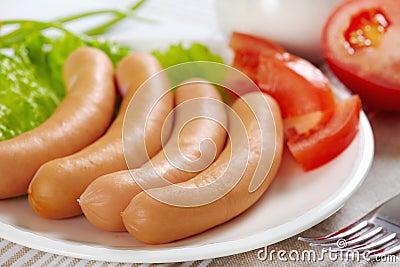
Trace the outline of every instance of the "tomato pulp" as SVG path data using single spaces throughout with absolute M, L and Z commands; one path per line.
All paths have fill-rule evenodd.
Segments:
M 323 30 L 322 39 L 322 46 L 323 54 L 334 74 L 352 91 L 360 95 L 364 102 L 381 109 L 395 111 L 400 111 L 400 0 L 349 0 L 342 3 L 331 15 L 328 19 Z

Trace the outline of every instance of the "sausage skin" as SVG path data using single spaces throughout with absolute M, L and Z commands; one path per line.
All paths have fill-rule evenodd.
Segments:
M 127 206 L 133 197 L 142 191 L 142 187 L 151 188 L 166 186 L 166 182 L 158 177 L 161 177 L 171 183 L 177 183 L 185 181 L 193 177 L 210 164 L 218 157 L 225 145 L 226 139 L 226 133 L 227 117 L 221 97 L 215 87 L 202 81 L 193 81 L 177 88 L 175 95 L 176 106 L 174 127 L 170 139 L 163 149 L 148 162 L 140 168 L 131 170 L 126 170 L 101 176 L 90 184 L 80 198 L 79 202 L 86 218 L 96 227 L 107 231 L 127 231 L 122 221 L 121 213 Z M 186 157 L 189 161 L 182 158 Z M 201 143 L 204 147 L 200 147 Z
M 237 112 L 245 128 L 247 137 L 238 142 L 231 146 L 232 142 L 236 138 L 235 134 L 240 131 L 240 123 L 232 123 L 230 115 L 230 140 L 218 159 L 207 169 L 188 181 L 175 185 L 152 189 L 140 193 L 134 197 L 122 214 L 124 224 L 131 235 L 140 241 L 151 244 L 165 243 L 191 236 L 221 224 L 242 213 L 255 203 L 264 193 L 275 176 L 280 165 L 283 147 L 283 131 L 281 115 L 277 103 L 270 97 L 255 91 L 243 96 L 251 108 L 241 99 L 235 102 L 232 109 Z M 230 181 L 238 172 L 241 178 L 237 181 Z M 226 187 L 226 183 L 235 185 L 232 187 Z M 239 168 L 245 164 L 242 172 Z M 256 186 L 252 185 L 256 179 Z
M 26 193 L 30 182 L 35 173 L 41 165 L 51 160 L 77 152 L 97 139 L 105 132 L 112 119 L 116 98 L 116 90 L 114 82 L 114 70 L 111 62 L 107 55 L 95 48 L 84 47 L 76 50 L 67 58 L 63 68 L 63 81 L 67 91 L 67 95 L 49 118 L 42 124 L 36 128 L 12 139 L 0 142 L 0 199 L 15 197 Z
M 29 204 L 37 214 L 47 218 L 60 219 L 75 216 L 82 213 L 80 206 L 76 201 L 90 183 L 99 176 L 116 171 L 127 169 L 123 152 L 122 133 L 124 119 L 129 103 L 142 83 L 162 69 L 158 61 L 151 55 L 144 53 L 133 53 L 122 60 L 118 65 L 116 72 L 116 78 L 119 87 L 127 88 L 127 94 L 122 102 L 117 116 L 110 127 L 104 135 L 94 143 L 75 154 L 48 162 L 39 169 L 30 185 L 28 195 Z M 140 166 L 161 149 L 161 127 L 164 120 L 173 107 L 173 99 L 172 94 L 166 94 L 156 106 L 148 119 L 146 114 L 141 113 L 139 106 L 137 112 L 131 115 L 131 120 L 133 124 L 140 122 L 147 119 L 148 123 L 146 129 L 132 133 L 133 142 L 139 143 L 145 141 L 148 155 L 138 153 L 136 164 Z M 146 98 L 140 101 L 142 105 L 152 105 L 158 97 L 169 91 L 169 82 L 165 79 L 158 79 L 156 84 L 147 91 Z M 145 132 L 148 133 L 145 138 Z

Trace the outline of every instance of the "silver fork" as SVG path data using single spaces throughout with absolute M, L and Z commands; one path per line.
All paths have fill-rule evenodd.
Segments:
M 367 252 L 366 255 L 368 259 L 377 259 L 384 256 L 393 255 L 400 252 L 400 194 L 397 195 L 378 207 L 356 222 L 340 230 L 322 237 L 299 237 L 299 240 L 310 243 L 311 246 L 330 248 L 335 251 L 348 251 Z

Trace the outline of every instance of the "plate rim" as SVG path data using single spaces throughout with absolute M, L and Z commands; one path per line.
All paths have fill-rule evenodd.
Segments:
M 338 190 L 323 202 L 309 210 L 309 211 L 283 224 L 246 237 L 233 240 L 215 243 L 198 245 L 189 247 L 154 249 L 156 250 L 108 248 L 100 245 L 99 246 L 89 245 L 83 243 L 54 239 L 37 234 L 0 221 L 0 236 L 4 239 L 26 247 L 54 254 L 88 260 L 128 263 L 165 263 L 200 260 L 222 257 L 246 252 L 273 244 L 294 236 L 316 225 L 329 217 L 342 207 L 345 203 L 361 185 L 367 175 L 372 164 L 374 153 L 374 139 L 371 126 L 363 110 L 360 114 L 360 130 L 361 136 L 360 140 L 362 149 L 358 152 L 361 153 L 359 163 L 355 170 L 354 174 L 346 180 Z M 171 251 L 175 251 L 180 253 L 171 253 Z M 157 253 L 156 258 L 153 253 Z

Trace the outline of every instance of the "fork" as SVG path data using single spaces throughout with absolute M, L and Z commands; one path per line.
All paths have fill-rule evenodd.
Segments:
M 397 254 L 400 250 L 400 193 L 375 209 L 359 220 L 337 231 L 327 235 L 319 237 L 299 237 L 299 240 L 310 243 L 310 246 L 330 248 L 337 252 L 344 251 L 348 251 L 367 252 L 366 257 L 373 260 L 384 256 Z

